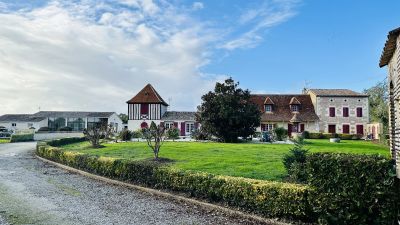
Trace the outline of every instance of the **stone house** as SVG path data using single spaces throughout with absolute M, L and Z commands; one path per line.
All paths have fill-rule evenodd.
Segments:
M 368 95 L 363 94 L 346 89 L 310 89 L 306 91 L 310 97 L 314 106 L 315 111 L 319 118 L 319 132 L 327 133 L 350 134 L 357 134 L 363 136 L 367 134 L 367 125 L 369 122 L 369 106 Z
M 263 94 L 261 95 L 251 95 L 251 101 L 258 105 L 262 113 L 261 120 L 261 125 L 257 129 L 257 131 L 270 131 L 277 127 L 282 127 L 288 130 L 288 134 L 290 137 L 294 133 L 300 133 L 305 131 L 314 132 L 319 132 L 318 123 L 319 119 L 315 112 L 310 96 L 306 94 L 289 95 L 271 94 Z
M 180 131 L 180 136 L 190 136 L 191 134 L 199 125 L 195 120 L 195 112 L 175 111 L 168 111 L 168 105 L 158 93 L 151 84 L 148 84 L 132 98 L 127 102 L 128 106 L 128 130 L 137 130 L 142 128 L 147 127 L 154 121 L 157 125 L 163 125 L 167 129 L 174 127 L 178 128 Z
M 400 107 L 399 103 L 400 97 L 400 27 L 389 32 L 388 37 L 386 42 L 380 59 L 379 66 L 382 67 L 387 66 L 388 70 L 389 102 L 389 124 L 390 144 L 391 154 L 392 158 L 396 160 L 397 170 L 397 175 L 400 179 Z

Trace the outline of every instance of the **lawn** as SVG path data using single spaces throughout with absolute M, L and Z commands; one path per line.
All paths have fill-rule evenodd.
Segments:
M 217 174 L 269 180 L 281 180 L 287 174 L 282 163 L 282 157 L 288 152 L 291 145 L 275 144 L 252 144 L 246 143 L 236 144 L 214 143 L 186 142 L 165 142 L 160 151 L 160 157 L 171 159 L 175 161 L 170 166 L 182 169 L 189 170 L 202 171 Z M 90 148 L 88 142 L 80 143 L 63 146 L 64 150 L 77 151 L 100 156 L 104 156 L 123 159 L 138 160 L 148 159 L 152 157 L 152 152 L 144 142 L 136 142 L 112 144 L 106 144 L 104 148 L 96 149 Z M 334 152 L 364 154 L 379 154 L 390 157 L 388 147 L 364 141 L 343 140 L 341 143 L 330 143 L 329 140 L 307 140 L 306 148 L 310 149 L 310 152 Z
M 0 144 L 7 143 L 11 142 L 10 141 L 9 139 L 0 139 Z

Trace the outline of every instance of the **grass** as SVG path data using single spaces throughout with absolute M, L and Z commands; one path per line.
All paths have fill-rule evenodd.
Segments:
M 0 139 L 0 144 L 7 143 L 11 142 L 10 141 L 10 139 Z
M 288 152 L 291 145 L 273 144 L 253 144 L 245 143 L 237 144 L 215 143 L 183 142 L 165 142 L 160 151 L 160 157 L 171 159 L 175 161 L 170 166 L 182 169 L 207 172 L 215 174 L 279 181 L 286 177 L 286 172 L 283 166 L 282 157 Z M 133 160 L 141 160 L 153 157 L 152 152 L 144 142 L 135 142 L 112 144 L 105 144 L 105 148 L 95 149 L 91 149 L 87 141 L 82 143 L 74 144 L 63 146 L 65 150 L 82 152 L 93 155 Z M 342 140 L 342 143 L 330 143 L 329 140 L 307 140 L 307 148 L 312 152 L 334 152 L 364 154 L 379 154 L 390 157 L 388 147 L 364 141 Z

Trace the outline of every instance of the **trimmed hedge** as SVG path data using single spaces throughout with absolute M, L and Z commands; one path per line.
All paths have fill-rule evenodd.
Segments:
M 308 216 L 309 205 L 307 199 L 309 187 L 304 185 L 230 177 L 226 176 L 219 176 L 207 173 L 180 170 L 171 168 L 150 160 L 138 161 L 133 161 L 94 156 L 75 152 L 68 152 L 52 146 L 59 145 L 60 142 L 51 141 L 48 146 L 44 143 L 37 145 L 37 154 L 44 158 L 70 166 L 85 171 L 107 177 L 154 188 L 158 188 L 187 193 L 192 196 L 226 204 L 269 217 L 281 217 L 293 219 L 309 220 Z
M 316 153 L 308 155 L 306 166 L 306 171 L 308 175 L 308 184 L 314 188 L 310 195 L 310 202 L 315 213 L 319 214 L 320 222 L 325 224 L 394 224 L 398 212 L 399 194 L 398 181 L 395 177 L 394 164 L 392 160 L 376 155 L 333 154 L 331 153 Z
M 34 134 L 32 133 L 28 134 L 15 134 L 11 135 L 10 142 L 12 143 L 19 142 L 23 142 L 34 141 Z
M 327 133 L 312 133 L 308 132 L 305 134 L 305 138 L 308 139 L 325 139 L 334 138 L 335 136 L 335 134 Z M 337 134 L 340 139 L 345 140 L 360 140 L 362 137 L 362 135 L 352 134 Z

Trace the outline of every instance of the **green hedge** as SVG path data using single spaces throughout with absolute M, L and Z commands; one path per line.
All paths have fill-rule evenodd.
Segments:
M 306 139 L 325 139 L 334 138 L 334 134 L 328 133 L 311 133 L 307 132 L 307 133 L 305 136 Z M 362 135 L 352 134 L 336 134 L 338 135 L 340 139 L 345 140 L 360 140 L 362 137 Z
M 58 148 L 43 144 L 37 146 L 37 154 L 42 157 L 54 161 L 85 171 L 103 176 L 150 187 L 158 188 L 187 193 L 192 196 L 226 204 L 269 217 L 282 217 L 286 218 L 307 220 L 309 213 L 309 205 L 307 199 L 309 187 L 305 185 L 247 179 L 224 176 L 218 176 L 213 174 L 179 170 L 163 166 L 153 161 L 135 161 L 121 160 L 103 157 L 93 156 L 81 153 L 64 151 Z M 53 141 L 49 144 L 56 145 L 60 144 Z
M 30 134 L 13 134 L 10 139 L 11 144 L 12 143 L 19 142 L 23 142 L 34 141 L 34 134 L 32 133 Z
M 42 145 L 46 145 L 47 144 L 53 147 L 58 147 L 64 145 L 76 143 L 82 142 L 87 140 L 86 139 L 85 137 L 74 137 L 72 138 L 68 138 L 56 139 L 41 143 Z
M 314 212 L 318 214 L 322 223 L 333 224 L 393 224 L 398 213 L 399 192 L 394 169 L 392 160 L 376 155 L 333 154 L 331 153 L 316 153 L 308 155 L 306 166 L 309 185 L 313 187 L 313 191 L 310 192 L 310 201 Z

